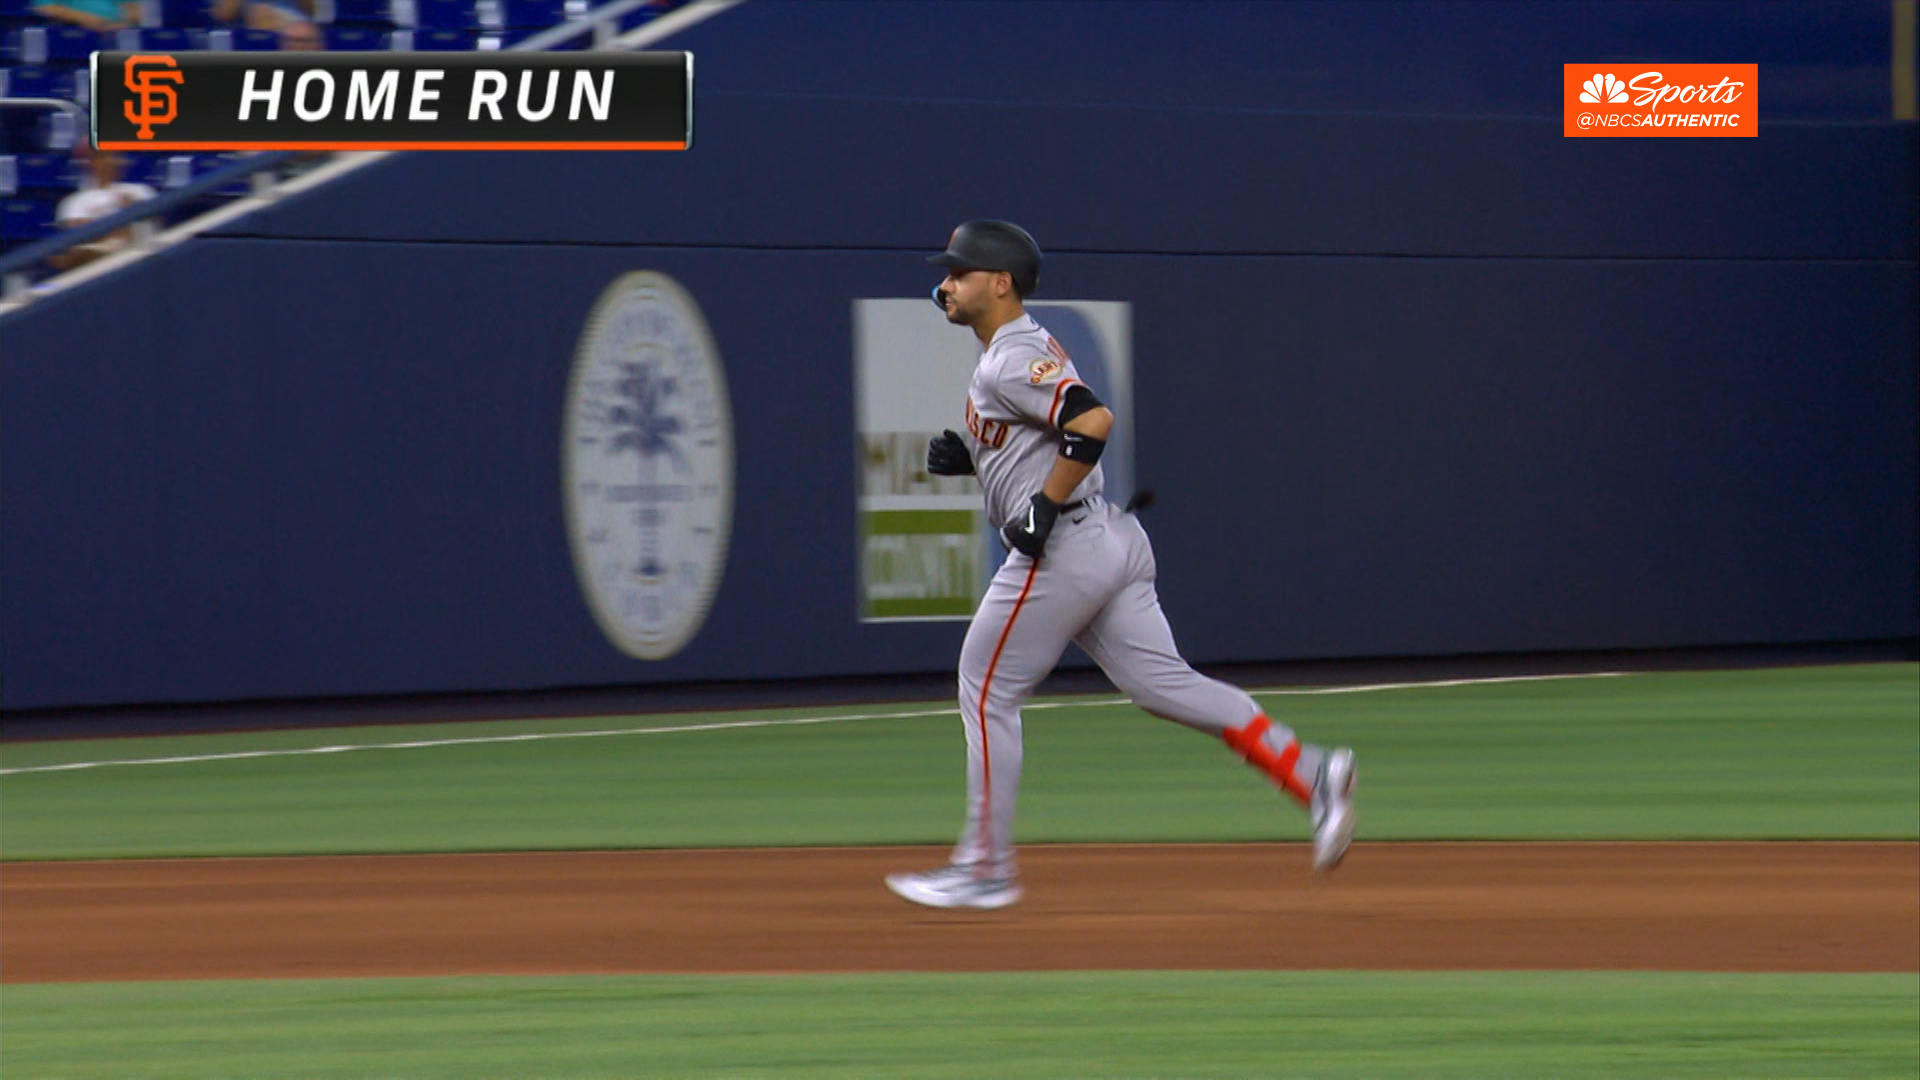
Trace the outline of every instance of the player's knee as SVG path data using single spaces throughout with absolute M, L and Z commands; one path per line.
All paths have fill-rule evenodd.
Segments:
M 1210 681 L 1188 667 L 1181 672 L 1164 672 L 1152 677 L 1129 681 L 1133 684 L 1120 687 L 1134 704 L 1151 715 L 1179 723 L 1203 727 L 1213 722 L 1221 722 L 1223 718 L 1214 714 L 1224 711 L 1217 696 L 1208 692 Z
M 1141 709 L 1157 716 L 1163 716 L 1167 710 L 1175 705 L 1175 699 L 1148 680 L 1136 680 L 1131 679 L 1123 681 L 1116 680 L 1116 685 L 1127 698 Z

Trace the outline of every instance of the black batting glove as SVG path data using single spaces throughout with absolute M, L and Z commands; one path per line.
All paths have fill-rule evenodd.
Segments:
M 1031 498 L 1027 513 L 1021 518 L 1003 527 L 1002 535 L 1008 546 L 1036 559 L 1040 559 L 1061 508 L 1043 493 L 1035 493 Z
M 949 429 L 929 440 L 926 469 L 928 473 L 943 476 L 957 476 L 974 475 L 975 468 L 964 441 L 957 433 Z

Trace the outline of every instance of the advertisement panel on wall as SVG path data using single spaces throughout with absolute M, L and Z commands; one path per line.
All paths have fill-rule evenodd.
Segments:
M 1006 551 L 984 514 L 978 482 L 972 477 L 938 477 L 925 472 L 927 441 L 947 429 L 961 430 L 967 392 L 981 348 L 971 332 L 951 324 L 925 297 L 860 299 L 854 302 L 855 429 L 858 446 L 859 611 L 862 621 L 967 619 Z M 1028 303 L 1026 310 L 1060 342 L 1089 388 L 1114 408 L 1118 422 L 1103 458 L 1108 494 L 1123 499 L 1133 492 L 1132 430 L 1131 305 L 1127 302 L 1066 300 Z

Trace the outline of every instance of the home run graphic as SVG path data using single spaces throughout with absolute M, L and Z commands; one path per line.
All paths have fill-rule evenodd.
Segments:
M 92 121 L 95 143 L 106 149 L 164 151 L 487 149 L 516 150 L 684 150 L 692 144 L 692 54 L 683 52 L 635 53 L 106 53 L 92 56 Z

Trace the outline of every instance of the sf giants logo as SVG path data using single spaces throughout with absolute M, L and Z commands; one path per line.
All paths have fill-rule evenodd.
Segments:
M 183 82 L 184 76 L 171 56 L 157 55 L 132 55 L 124 63 L 124 86 L 130 94 L 137 95 L 138 110 L 132 100 L 123 102 L 123 110 L 127 120 L 139 126 L 137 137 L 143 140 L 153 139 L 153 126 L 168 124 L 177 118 L 177 92 L 175 87 Z
M 978 413 L 969 395 L 965 409 L 966 426 L 974 437 L 989 448 L 998 449 L 1004 446 L 1010 434 L 1010 426 L 1007 422 L 984 418 Z
M 1029 363 L 1030 383 L 1037 385 L 1064 371 L 1070 362 L 1070 357 L 1061 345 L 1049 335 L 1046 343 L 1050 355 L 1034 359 Z

